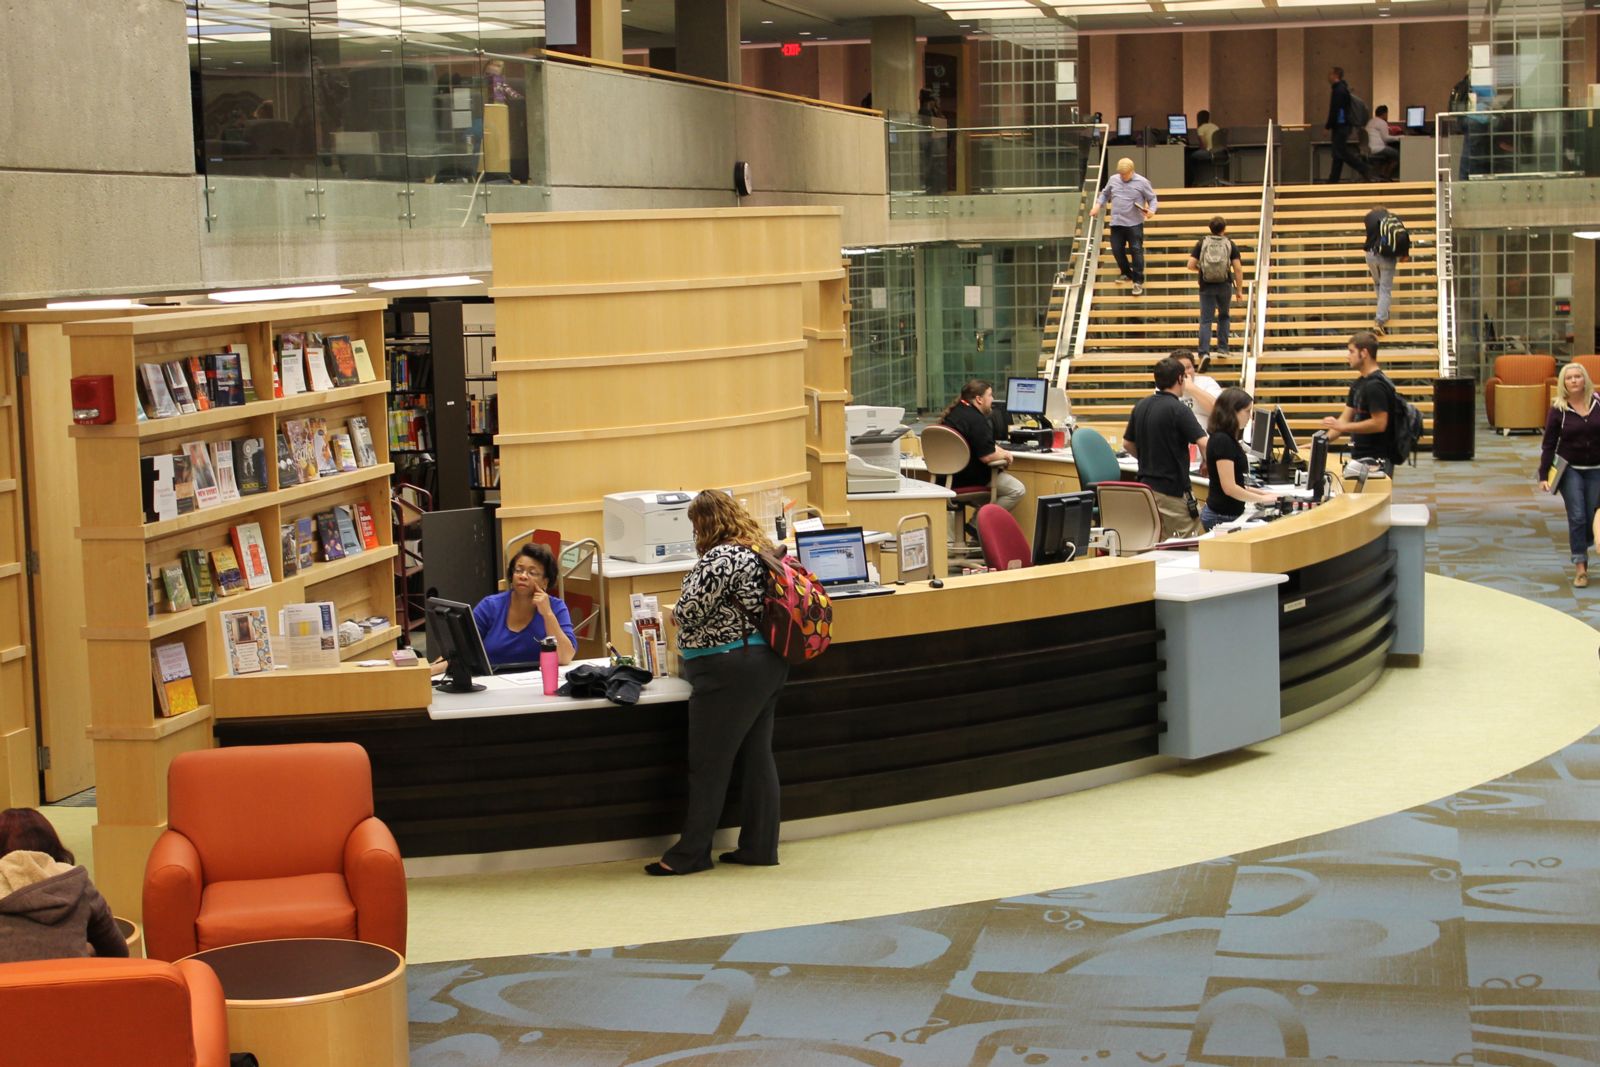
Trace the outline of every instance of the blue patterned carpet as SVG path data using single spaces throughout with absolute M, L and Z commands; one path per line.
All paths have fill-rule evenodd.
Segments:
M 882 918 L 586 952 L 420 965 L 410 971 L 413 1063 L 419 1066 L 501 1064 L 579 1067 L 686 1064 L 768 1067 L 1127 1064 L 1544 1064 L 1560 1067 L 1600 1063 L 1600 730 L 1515 774 L 1422 806 L 1307 839 L 1134 878 Z M 1402 472 L 1396 499 L 1434 502 L 1440 519 L 1430 534 L 1430 565 L 1444 574 L 1516 592 L 1600 625 L 1600 592 L 1569 587 L 1561 508 L 1530 484 L 1537 439 L 1483 437 L 1476 464 L 1422 464 Z

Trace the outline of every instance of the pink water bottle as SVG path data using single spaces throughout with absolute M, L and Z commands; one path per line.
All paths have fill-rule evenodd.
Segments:
M 557 643 L 553 637 L 546 637 L 542 640 L 539 659 L 544 695 L 556 695 L 559 679 Z

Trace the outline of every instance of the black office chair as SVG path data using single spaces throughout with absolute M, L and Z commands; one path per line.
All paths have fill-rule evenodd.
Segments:
M 1212 147 L 1209 153 L 1209 160 L 1202 161 L 1201 166 L 1210 166 L 1209 174 L 1194 184 L 1203 187 L 1217 187 L 1230 186 L 1234 183 L 1230 180 L 1230 153 L 1228 147 L 1228 133 L 1226 129 L 1218 129 L 1212 138 Z

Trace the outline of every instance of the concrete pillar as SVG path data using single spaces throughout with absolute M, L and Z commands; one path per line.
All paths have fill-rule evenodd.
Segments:
M 740 0 L 675 0 L 677 69 L 679 73 L 735 84 L 739 83 L 742 75 L 740 48 Z
M 1371 97 L 1367 102 L 1371 108 L 1388 105 L 1390 122 L 1404 122 L 1404 108 L 1407 102 L 1401 97 L 1400 26 L 1391 22 L 1372 25 L 1372 70 Z
M 1305 106 L 1305 30 L 1297 28 L 1277 30 L 1277 120 L 1280 125 L 1298 125 L 1306 123 Z
M 1088 100 L 1087 112 L 1100 111 L 1103 120 L 1114 132 L 1119 105 L 1118 94 L 1118 54 L 1120 35 L 1107 34 L 1081 38 L 1083 44 L 1090 49 Z
M 885 111 L 914 112 L 918 109 L 918 95 L 922 81 L 922 72 L 918 54 L 915 19 L 907 16 L 874 17 L 871 22 L 872 107 Z
M 622 0 L 589 0 L 589 22 L 590 56 L 595 59 L 618 63 L 623 62 L 622 41 L 622 21 L 621 16 Z
M 1182 63 L 1183 107 L 1191 123 L 1195 122 L 1195 114 L 1202 109 L 1209 110 L 1210 105 L 1212 33 L 1192 32 L 1182 34 Z
M 847 46 L 818 46 L 815 50 L 817 69 L 817 98 L 835 103 L 854 105 L 860 101 L 848 98 L 848 77 L 846 68 Z
M 1571 321 L 1573 333 L 1573 353 L 1584 354 L 1595 351 L 1597 287 L 1596 256 L 1597 242 L 1573 237 Z

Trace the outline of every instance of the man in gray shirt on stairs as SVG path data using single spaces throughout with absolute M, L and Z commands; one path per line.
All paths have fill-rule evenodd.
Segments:
M 1158 203 L 1154 189 L 1145 177 L 1136 173 L 1131 159 L 1124 157 L 1117 162 L 1117 172 L 1102 189 L 1090 213 L 1091 217 L 1098 215 L 1102 207 L 1110 202 L 1111 251 L 1123 278 L 1131 281 L 1133 296 L 1142 295 L 1144 282 L 1143 223 L 1156 214 Z

